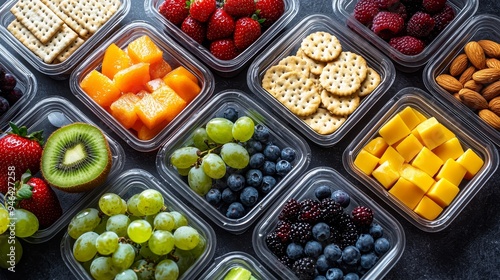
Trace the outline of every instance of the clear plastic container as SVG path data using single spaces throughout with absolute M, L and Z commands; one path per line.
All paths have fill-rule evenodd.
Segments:
M 232 77 L 238 74 L 247 63 L 291 21 L 295 17 L 299 10 L 299 0 L 284 0 L 285 6 L 283 15 L 260 36 L 258 40 L 241 53 L 235 58 L 231 60 L 221 60 L 212 55 L 207 47 L 200 44 L 187 35 L 178 27 L 163 17 L 159 12 L 159 7 L 165 0 L 146 0 L 144 5 L 147 15 L 160 24 L 167 33 L 179 42 L 218 74 L 224 77 Z
M 233 268 L 241 267 L 251 272 L 252 276 L 259 280 L 275 280 L 276 278 L 261 264 L 254 257 L 247 253 L 238 251 L 234 251 L 226 254 L 215 259 L 213 264 L 205 270 L 206 272 L 197 279 L 209 280 L 207 279 L 216 280 L 223 280 L 228 273 Z
M 90 207 L 96 207 L 100 196 L 106 192 L 116 193 L 126 200 L 133 195 L 147 189 L 154 189 L 160 191 L 164 198 L 166 207 L 172 211 L 178 211 L 186 217 L 190 226 L 196 229 L 206 240 L 206 248 L 202 255 L 196 260 L 194 264 L 179 277 L 179 279 L 196 279 L 196 275 L 202 272 L 214 256 L 216 245 L 216 238 L 215 233 L 211 227 L 195 213 L 169 192 L 162 183 L 150 173 L 142 169 L 130 169 L 112 178 L 104 188 L 94 196 L 92 200 L 76 208 L 80 210 Z M 61 255 L 67 266 L 77 279 L 93 279 L 85 269 L 73 256 L 72 248 L 75 241 L 66 232 L 61 241 Z
M 0 116 L 0 129 L 4 129 L 8 126 L 8 122 L 25 108 L 29 102 L 33 99 L 36 94 L 38 87 L 36 78 L 31 71 L 30 71 L 6 49 L 4 46 L 0 45 L 0 67 L 4 68 L 7 72 L 12 74 L 16 80 L 16 86 L 24 95 L 4 114 Z
M 456 117 L 458 113 L 445 107 L 441 101 L 418 88 L 409 87 L 401 90 L 382 108 L 353 140 L 343 153 L 343 164 L 347 171 L 390 206 L 411 223 L 423 231 L 430 232 L 439 232 L 446 228 L 459 214 L 488 181 L 491 176 L 496 172 L 499 162 L 499 156 L 496 147 L 489 141 L 483 137 L 477 129 L 472 127 L 462 120 Z M 372 139 L 376 137 L 381 126 L 407 106 L 411 107 L 419 111 L 426 117 L 434 117 L 447 128 L 455 134 L 464 149 L 470 148 L 480 156 L 484 162 L 483 166 L 471 180 L 463 180 L 459 187 L 460 191 L 450 205 L 446 207 L 436 219 L 432 220 L 424 219 L 402 203 L 385 189 L 381 184 L 372 177 L 365 174 L 354 165 L 354 160 L 362 148 Z
M 313 14 L 305 18 L 300 22 L 296 24 L 294 28 L 277 39 L 253 61 L 249 68 L 247 76 L 247 83 L 251 91 L 255 93 L 258 97 L 271 106 L 273 110 L 277 112 L 309 139 L 319 145 L 326 147 L 332 146 L 338 143 L 347 133 L 391 86 L 395 79 L 396 75 L 394 67 L 390 60 L 356 34 L 347 28 L 340 25 L 329 17 L 319 14 Z M 378 87 L 371 93 L 362 99 L 358 107 L 336 131 L 330 134 L 323 135 L 316 132 L 264 89 L 261 82 L 266 71 L 282 59 L 290 55 L 294 55 L 300 47 L 302 40 L 310 34 L 319 31 L 328 32 L 336 37 L 340 42 L 342 46 L 342 50 L 353 52 L 364 57 L 368 65 L 372 68 L 380 75 L 381 81 Z
M 257 257 L 273 271 L 280 275 L 284 279 L 298 279 L 296 275 L 290 269 L 280 262 L 277 258 L 267 247 L 265 239 L 267 235 L 274 230 L 278 222 L 278 217 L 286 201 L 293 198 L 299 201 L 306 199 L 315 199 L 314 190 L 321 185 L 328 185 L 335 190 L 339 189 L 348 193 L 350 197 L 350 203 L 345 211 L 350 213 L 354 207 L 361 205 L 372 209 L 374 216 L 374 223 L 378 223 L 383 229 L 383 235 L 390 243 L 390 250 L 380 257 L 378 261 L 361 279 L 381 279 L 391 270 L 401 257 L 404 251 L 406 242 L 404 230 L 400 223 L 384 209 L 373 201 L 373 200 L 360 191 L 337 171 L 329 167 L 317 167 L 310 170 L 297 181 L 289 186 L 289 192 L 279 198 L 255 227 L 252 238 Z
M 448 39 L 457 38 L 456 31 L 460 30 L 460 26 L 476 12 L 479 4 L 479 0 L 449 0 L 447 1 L 455 11 L 455 18 L 431 43 L 426 46 L 423 52 L 412 56 L 403 54 L 390 46 L 389 43 L 376 35 L 367 27 L 356 20 L 353 15 L 354 8 L 358 0 L 341 0 L 337 1 L 332 1 L 333 9 L 336 16 L 335 18 L 356 32 L 379 49 L 393 61 L 398 69 L 405 72 L 414 72 L 422 68 L 431 58 L 434 54 L 440 50 L 443 46 L 448 45 Z
M 287 184 L 298 177 L 309 165 L 311 158 L 310 148 L 305 140 L 296 135 L 285 126 L 280 123 L 260 105 L 251 99 L 243 92 L 236 90 L 227 90 L 218 94 L 199 111 L 192 116 L 176 134 L 165 143 L 158 152 L 156 160 L 157 171 L 164 180 L 171 183 L 180 194 L 208 217 L 218 226 L 234 234 L 240 234 L 246 231 L 253 223 L 270 205 L 278 195 L 287 190 Z M 231 219 L 207 202 L 204 198 L 193 191 L 187 183 L 186 177 L 180 175 L 170 162 L 170 157 L 175 150 L 190 143 L 192 133 L 197 128 L 203 126 L 219 112 L 223 112 L 227 107 L 232 107 L 239 111 L 239 116 L 246 115 L 253 119 L 256 124 L 265 124 L 271 131 L 271 137 L 276 145 L 282 148 L 288 146 L 296 150 L 296 155 L 292 170 L 278 182 L 274 188 L 261 200 L 249 210 L 244 217 L 237 219 Z
M 80 100 L 111 128 L 116 133 L 133 148 L 141 152 L 151 151 L 157 149 L 167 137 L 205 102 L 209 99 L 213 92 L 215 86 L 214 77 L 208 68 L 202 64 L 194 57 L 180 46 L 160 32 L 154 27 L 148 23 L 141 21 L 134 21 L 122 27 L 103 42 L 91 53 L 85 61 L 78 65 L 71 75 L 70 82 L 70 87 L 73 93 Z M 184 110 L 153 138 L 149 140 L 143 140 L 139 139 L 134 131 L 125 129 L 108 111 L 99 105 L 86 94 L 80 86 L 80 83 L 88 73 L 95 69 L 100 70 L 102 63 L 105 50 L 110 44 L 114 43 L 121 48 L 127 47 L 128 43 L 144 35 L 149 36 L 153 41 L 163 52 L 163 56 L 173 69 L 179 66 L 183 66 L 195 75 L 198 79 L 201 87 L 201 91 L 196 98 L 191 101 Z
M 40 101 L 32 108 L 20 116 L 12 121 L 19 126 L 26 126 L 30 132 L 43 130 L 43 136 L 46 140 L 51 133 L 61 126 L 70 123 L 77 122 L 94 123 L 89 119 L 67 99 L 60 97 L 49 97 Z M 57 195 L 63 211 L 62 216 L 53 224 L 47 228 L 38 230 L 33 236 L 23 239 L 29 243 L 42 243 L 47 241 L 54 237 L 60 230 L 68 224 L 70 219 L 75 215 L 80 207 L 84 205 L 98 193 L 102 191 L 101 186 L 91 191 L 79 193 L 67 193 L 54 188 Z M 124 165 L 125 157 L 124 151 L 118 142 L 111 138 L 104 132 L 108 141 L 112 155 L 113 163 L 108 178 L 116 176 L 122 169 Z M 39 173 L 34 176 L 41 175 Z
M 7 0 L 0 8 L 0 36 L 22 57 L 38 71 L 51 77 L 52 78 L 60 80 L 67 79 L 75 66 L 92 48 L 120 23 L 130 10 L 131 2 L 130 0 L 120 0 L 121 4 L 117 11 L 109 18 L 107 22 L 98 29 L 98 31 L 91 36 L 69 57 L 63 62 L 51 64 L 46 63 L 25 46 L 7 30 L 7 26 L 15 19 L 14 15 L 9 11 L 17 2 L 17 0 Z
M 500 31 L 498 27 L 500 24 L 500 17 L 486 14 L 476 16 L 467 21 L 459 30 L 457 35 L 447 43 L 446 47 L 433 57 L 432 61 L 426 66 L 423 72 L 423 80 L 426 87 L 429 91 L 443 97 L 446 105 L 461 113 L 458 115 L 468 122 L 479 131 L 486 135 L 495 145 L 500 146 L 500 131 L 493 128 L 480 119 L 477 113 L 467 107 L 467 106 L 455 99 L 455 97 L 437 84 L 435 78 L 442 73 L 448 73 L 449 66 L 456 56 L 464 52 L 463 49 L 466 44 L 471 41 L 476 41 L 484 39 L 489 39 L 500 43 Z

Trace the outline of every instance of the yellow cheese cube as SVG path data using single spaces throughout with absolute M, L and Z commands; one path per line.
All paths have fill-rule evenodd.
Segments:
M 417 114 L 416 114 L 414 109 L 408 106 L 399 113 L 399 114 L 409 129 L 411 130 L 417 126 L 418 124 L 422 122 L 422 121 Z
M 379 158 L 362 149 L 356 157 L 354 161 L 354 165 L 358 167 L 361 171 L 367 175 L 370 175 L 379 162 Z
M 388 161 L 386 161 L 373 170 L 372 175 L 373 177 L 387 189 L 388 189 L 398 180 L 400 176 L 398 171 L 392 167 Z
M 419 152 L 422 148 L 423 146 L 419 141 L 413 134 L 410 134 L 402 140 L 396 147 L 396 150 L 402 155 L 406 162 L 410 162 Z
M 467 170 L 465 176 L 464 174 L 464 178 L 468 180 L 472 179 L 474 175 L 476 175 L 479 170 L 480 170 L 484 163 L 483 159 L 472 150 L 469 147 L 461 156 L 460 155 L 456 161 L 461 165 Z
M 396 149 L 391 146 L 389 146 L 381 157 L 378 163 L 381 164 L 387 161 L 390 163 L 395 170 L 399 170 L 402 166 L 404 162 L 404 158 L 396 151 Z
M 460 142 L 457 137 L 454 137 L 449 140 L 438 146 L 432 150 L 434 153 L 444 161 L 445 161 L 450 158 L 455 159 L 455 161 L 458 157 L 464 153 L 464 151 Z
M 423 196 L 421 200 L 418 204 L 414 209 L 414 212 L 420 216 L 428 220 L 432 220 L 436 219 L 443 210 L 444 209 L 440 206 L 430 198 L 426 196 Z
M 425 193 L 421 189 L 411 182 L 401 177 L 398 180 L 388 192 L 395 196 L 396 198 L 409 208 L 413 210 L 419 202 Z
M 383 138 L 379 136 L 369 141 L 369 142 L 362 148 L 373 155 L 380 158 L 388 147 L 388 145 Z
M 447 159 L 441 168 L 436 175 L 435 178 L 438 182 L 441 178 L 445 178 L 452 183 L 457 186 L 459 186 L 467 171 L 466 168 L 452 159 Z
M 418 125 L 416 128 L 425 146 L 426 146 L 431 150 L 452 138 L 456 136 L 452 132 L 443 125 L 437 121 L 436 117 L 431 117 Z
M 416 168 L 409 164 L 404 164 L 400 171 L 401 176 L 411 182 L 417 186 L 425 193 L 429 190 L 429 188 L 433 185 L 435 181 L 433 178 L 423 171 L 417 168 Z
M 400 115 L 397 114 L 390 119 L 379 129 L 379 133 L 389 145 L 391 145 L 407 136 L 411 131 L 406 125 Z
M 453 200 L 459 192 L 459 188 L 444 178 L 442 178 L 433 185 L 426 194 L 430 198 L 442 207 L 447 207 Z
M 424 146 L 411 162 L 411 165 L 425 172 L 430 176 L 433 177 L 438 171 L 444 162 L 436 155 L 430 150 L 426 147 Z

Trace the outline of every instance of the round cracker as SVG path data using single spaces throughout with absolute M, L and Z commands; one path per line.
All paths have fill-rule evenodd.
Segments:
M 279 80 L 283 75 L 284 74 L 292 71 L 293 70 L 289 67 L 284 65 L 275 65 L 271 67 L 270 67 L 265 73 L 262 80 L 262 87 L 266 90 L 272 95 L 275 96 L 274 89 L 277 80 Z
M 310 75 L 310 69 L 311 67 L 308 60 L 306 60 L 301 57 L 293 55 L 284 58 L 279 61 L 278 65 L 283 65 L 289 67 L 293 71 L 301 72 L 306 77 Z
M 339 96 L 331 94 L 326 90 L 321 91 L 321 97 L 322 105 L 333 114 L 343 116 L 347 116 L 353 112 L 359 105 L 360 99 L 356 92 L 348 96 Z
M 380 84 L 381 80 L 381 78 L 379 74 L 373 69 L 369 67 L 367 69 L 367 74 L 365 79 L 358 90 L 357 93 L 359 97 L 363 97 L 369 94 L 374 91 L 376 87 Z
M 302 58 L 307 61 L 308 61 L 310 68 L 310 72 L 315 75 L 320 75 L 323 69 L 326 64 L 326 62 L 318 61 L 313 59 L 306 55 L 302 49 L 300 48 L 299 48 L 296 55 Z
M 331 93 L 341 96 L 351 95 L 359 89 L 367 74 L 367 67 L 366 60 L 361 56 L 351 52 L 342 52 L 336 60 L 327 64 L 320 75 L 320 82 L 323 88 L 328 90 Z
M 276 85 L 274 89 L 275 94 L 275 98 L 297 116 L 307 116 L 316 112 L 321 102 L 321 98 L 319 93 L 311 80 L 301 74 L 301 73 L 294 71 L 283 74 L 276 82 Z
M 336 116 L 326 109 L 322 108 L 318 108 L 316 112 L 312 115 L 305 117 L 300 118 L 312 129 L 318 133 L 323 135 L 330 134 L 334 132 L 346 121 L 346 117 L 340 116 Z
M 327 32 L 319 31 L 310 34 L 302 40 L 300 49 L 301 48 L 306 55 L 313 59 L 326 62 L 331 61 L 336 59 L 342 51 L 342 47 L 340 41 L 333 35 Z

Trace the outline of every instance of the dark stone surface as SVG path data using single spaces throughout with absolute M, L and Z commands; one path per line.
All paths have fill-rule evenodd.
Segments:
M 427 233 L 420 230 L 393 211 L 373 195 L 373 199 L 386 208 L 403 226 L 406 236 L 406 247 L 401 258 L 385 278 L 388 279 L 500 279 L 500 242 L 498 237 L 500 233 L 500 215 L 498 215 L 498 201 L 500 201 L 500 174 L 498 171 L 493 177 L 465 208 L 460 215 L 449 227 L 438 233 Z M 60 255 L 60 243 L 64 229 L 48 242 L 36 245 L 23 242 L 24 254 L 21 263 L 17 265 L 15 273 L 9 273 L 5 270 L 0 270 L 0 279 L 75 279 L 74 275 L 69 271 Z M 312 157 L 310 168 L 317 166 L 329 166 L 334 168 L 364 191 L 369 192 L 343 169 L 341 156 L 344 149 L 360 129 L 359 125 L 350 131 L 339 144 L 331 148 L 322 148 L 311 143 Z M 63 95 L 79 107 L 88 116 L 117 139 L 119 138 L 114 134 L 74 97 L 69 88 L 68 81 L 57 81 L 40 74 L 27 63 L 23 63 L 38 77 L 39 91 L 32 102 L 34 104 L 43 97 L 59 94 Z M 253 226 L 243 235 L 237 236 L 227 233 L 210 222 L 217 234 L 216 257 L 235 250 L 245 251 L 255 256 L 251 243 Z M 136 167 L 146 169 L 159 178 L 155 164 L 156 152 L 140 153 L 133 150 L 123 141 L 119 140 L 127 155 L 125 169 Z M 317 13 L 333 14 L 331 1 L 301 1 L 299 12 L 293 22 L 289 24 L 288 28 L 307 15 Z M 385 97 L 389 97 L 405 87 L 414 86 L 425 90 L 421 71 L 411 74 L 407 74 L 398 71 L 395 82 Z M 216 76 L 216 86 L 215 93 L 227 88 L 241 89 L 250 93 L 246 84 L 246 68 L 237 76 L 230 79 L 224 79 Z M 143 1 L 132 0 L 132 7 L 124 22 L 141 19 L 149 20 L 144 12 Z M 492 13 L 500 16 L 500 2 L 493 0 L 480 0 L 477 14 Z M 382 106 L 385 100 L 380 100 L 375 107 Z M 370 117 L 369 113 L 364 119 L 368 121 Z M 0 0 L 0 5 L 6 1 Z M 0 44 L 6 44 L 0 39 Z M 25 61 L 18 56 L 21 61 Z

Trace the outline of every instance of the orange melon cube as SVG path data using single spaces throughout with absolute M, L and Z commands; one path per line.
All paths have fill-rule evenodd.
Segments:
M 188 76 L 179 74 L 169 75 L 167 74 L 163 79 L 165 83 L 169 86 L 183 99 L 188 103 L 190 102 L 200 93 L 201 89 L 199 85 L 191 80 Z
M 167 120 L 162 123 L 161 123 L 154 128 L 152 129 L 150 129 L 144 125 L 137 131 L 137 137 L 141 140 L 149 140 L 155 137 L 169 122 L 168 120 Z
M 127 129 L 131 128 L 136 122 L 138 118 L 134 108 L 135 108 L 135 104 L 142 99 L 133 93 L 126 93 L 122 95 L 116 101 L 112 103 L 110 107 L 111 115 Z
M 152 92 L 161 87 L 166 85 L 164 81 L 162 79 L 158 78 L 157 79 L 153 79 L 149 81 L 146 83 L 146 87 L 147 91 Z
M 187 102 L 178 95 L 173 89 L 166 85 L 161 87 L 154 91 L 151 95 L 161 104 L 167 109 L 167 115 L 166 119 L 169 121 L 173 120 L 187 105 Z
M 158 62 L 163 59 L 163 52 L 152 40 L 148 35 L 144 35 L 128 43 L 127 50 L 129 55 L 134 63 L 145 62 L 143 63 L 148 63 L 152 64 Z
M 181 75 L 186 76 L 194 82 L 198 84 L 199 83 L 197 77 L 191 72 L 183 66 L 178 66 L 170 71 L 168 74 L 169 75 Z
M 93 70 L 85 76 L 80 83 L 80 86 L 84 92 L 88 94 L 91 99 L 101 106 L 105 108 L 109 107 L 114 101 L 120 97 L 121 93 L 115 82 L 103 74 L 96 70 Z
M 134 124 L 131 128 L 133 130 L 137 132 L 141 129 L 144 125 L 140 119 L 138 117 L 136 121 Z
M 172 69 L 169 63 L 163 59 L 160 60 L 160 61 L 150 64 L 150 73 L 151 79 L 164 78 Z
M 146 127 L 150 129 L 154 129 L 158 125 L 166 120 L 169 116 L 168 108 L 161 103 L 152 96 L 152 94 L 146 94 L 141 100 L 136 103 L 134 109 L 137 115 L 142 122 Z
M 116 45 L 113 43 L 107 47 L 104 54 L 102 65 L 101 73 L 107 76 L 108 78 L 113 79 L 114 75 L 119 71 L 129 67 L 133 64 L 131 59 L 125 51 Z
M 149 63 L 144 63 L 140 62 L 117 72 L 114 76 L 114 80 L 117 87 L 123 92 L 131 92 L 136 93 L 145 88 L 146 82 L 150 81 L 149 68 Z

